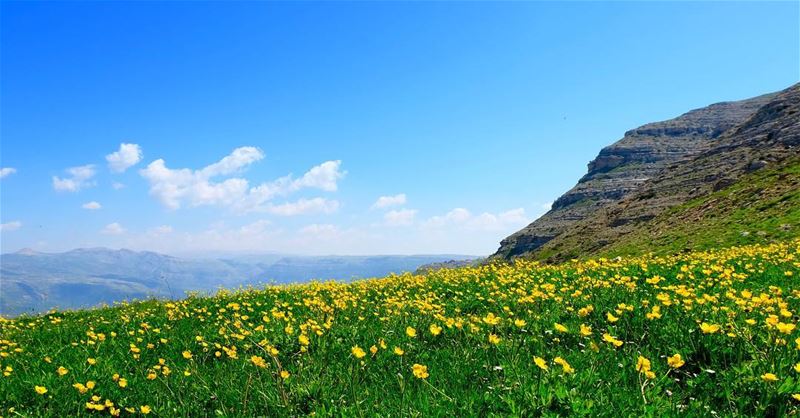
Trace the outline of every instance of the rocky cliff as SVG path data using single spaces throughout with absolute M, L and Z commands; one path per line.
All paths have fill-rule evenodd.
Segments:
M 523 229 L 503 240 L 495 257 L 509 258 L 523 256 L 557 260 L 605 248 L 643 224 L 654 219 L 666 209 L 732 185 L 744 174 L 777 162 L 797 153 L 796 143 L 798 93 L 800 89 L 797 85 L 783 91 L 740 101 L 720 103 L 692 111 L 671 120 L 648 124 L 627 132 L 622 139 L 603 149 L 589 165 L 587 174 L 569 191 L 557 200 L 550 211 Z

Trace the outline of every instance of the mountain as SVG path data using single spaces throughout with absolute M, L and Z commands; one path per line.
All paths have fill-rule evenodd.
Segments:
M 692 111 L 671 120 L 648 124 L 627 132 L 621 140 L 603 149 L 589 165 L 588 172 L 572 189 L 556 200 L 550 211 L 523 229 L 503 240 L 494 258 L 511 258 L 521 256 L 551 261 L 562 261 L 568 258 L 653 251 L 694 249 L 714 245 L 757 242 L 796 235 L 798 208 L 796 190 L 800 120 L 800 84 L 786 90 L 741 101 L 720 103 Z M 718 235 L 725 231 L 725 240 Z M 710 240 L 709 232 L 717 235 Z
M 188 291 L 210 292 L 218 289 L 266 283 L 287 283 L 311 280 L 344 279 L 384 276 L 393 272 L 413 271 L 421 265 L 455 259 L 467 259 L 472 257 L 455 255 L 371 256 L 292 256 L 271 254 L 261 255 L 233 256 L 222 259 L 202 259 L 180 258 L 148 251 L 114 250 L 105 248 L 75 249 L 62 253 L 43 253 L 28 249 L 0 255 L 0 314 L 15 315 L 26 312 L 41 312 L 52 308 L 69 309 L 88 307 L 125 300 L 153 297 L 181 297 Z

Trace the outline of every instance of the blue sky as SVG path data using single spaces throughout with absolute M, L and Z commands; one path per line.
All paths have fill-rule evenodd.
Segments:
M 487 254 L 495 250 L 499 241 L 543 213 L 547 205 L 576 182 L 600 148 L 620 138 L 626 130 L 718 101 L 741 99 L 785 88 L 800 80 L 799 2 L 673 3 L 496 3 L 130 2 L 2 2 L 2 21 L 0 194 L 1 250 L 7 252 L 29 247 L 48 252 L 88 246 L 128 247 L 178 254 L 231 251 L 324 254 L 429 253 Z

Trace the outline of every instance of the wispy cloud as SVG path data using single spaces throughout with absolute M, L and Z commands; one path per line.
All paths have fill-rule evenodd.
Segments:
M 466 209 L 462 208 L 455 208 L 444 215 L 434 216 L 426 220 L 422 225 L 424 229 L 433 229 L 451 227 L 456 227 L 475 230 L 490 231 L 502 231 L 512 228 L 520 227 L 530 222 L 523 208 L 518 208 L 495 214 L 485 212 L 478 215 L 474 215 Z
M 122 227 L 123 226 L 116 222 L 107 225 L 100 231 L 102 234 L 111 235 L 120 235 L 125 233 L 126 229 Z
M 101 204 L 95 201 L 89 201 L 91 202 L 84 203 L 82 206 L 83 209 L 92 210 L 97 210 L 102 208 Z
M 84 188 L 94 186 L 94 182 L 90 180 L 96 173 L 95 166 L 92 164 L 88 164 L 82 166 L 72 167 L 65 170 L 69 175 L 69 177 L 62 178 L 57 176 L 52 177 L 53 188 L 57 191 L 76 192 Z
M 393 226 L 408 226 L 413 224 L 418 211 L 413 209 L 401 209 L 397 210 L 392 210 L 384 214 L 384 220 L 386 225 Z
M 300 199 L 294 202 L 290 202 L 278 205 L 269 205 L 264 208 L 263 211 L 273 214 L 283 216 L 292 216 L 311 213 L 334 213 L 339 207 L 339 202 L 335 200 L 331 200 L 319 197 L 315 198 L 309 199 Z
M 17 172 L 18 171 L 14 168 L 8 167 L 2 167 L 4 168 L 0 168 L 0 179 L 4 178 L 8 176 Z
M 22 223 L 19 221 L 11 221 L 11 222 L 0 224 L 0 231 L 14 231 L 19 229 L 22 227 Z
M 406 203 L 407 199 L 406 195 L 403 193 L 391 196 L 380 196 L 372 206 L 373 209 L 378 209 L 390 207 L 403 205 Z

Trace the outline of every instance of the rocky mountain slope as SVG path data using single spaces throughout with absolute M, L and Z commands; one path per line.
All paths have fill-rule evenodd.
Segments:
M 768 167 L 779 172 L 792 172 L 793 157 L 798 155 L 798 140 L 800 84 L 783 91 L 741 101 L 720 103 L 692 111 L 672 120 L 648 124 L 628 132 L 621 140 L 601 151 L 597 158 L 590 163 L 588 172 L 575 187 L 557 200 L 549 212 L 522 230 L 503 240 L 495 257 L 509 258 L 523 256 L 553 261 L 579 256 L 608 253 L 612 248 L 620 249 L 627 236 L 652 227 L 664 217 L 667 211 L 733 186 L 757 171 Z M 681 224 L 679 219 L 660 226 L 668 232 L 672 226 Z M 709 202 L 707 213 L 713 215 L 715 203 Z M 649 249 L 648 242 L 640 242 L 639 250 Z M 776 214 L 790 216 L 794 208 Z M 764 187 L 776 193 L 771 184 Z

